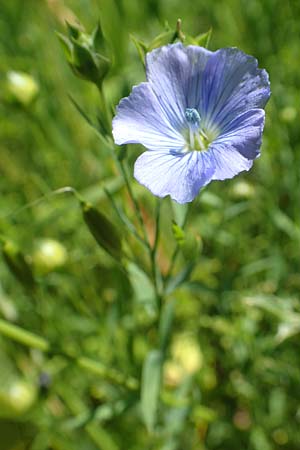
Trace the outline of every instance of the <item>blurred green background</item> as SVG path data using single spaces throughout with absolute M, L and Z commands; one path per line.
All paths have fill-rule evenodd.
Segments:
M 300 446 L 300 265 L 300 130 L 299 123 L 300 85 L 300 5 L 299 1 L 255 0 L 218 0 L 214 1 L 182 0 L 9 0 L 0 3 L 0 167 L 1 171 L 0 230 L 3 239 L 15 242 L 33 266 L 38 285 L 36 289 L 14 276 L 4 258 L 0 262 L 0 318 L 45 338 L 51 343 L 51 351 L 46 354 L 0 335 L 0 450 L 115 450 L 119 449 L 206 450 L 299 450 Z M 74 22 L 76 16 L 90 31 L 100 18 L 115 63 L 105 82 L 105 94 L 113 105 L 145 76 L 130 34 L 149 42 L 164 29 L 165 20 L 173 28 L 178 17 L 182 18 L 184 32 L 195 35 L 213 28 L 210 50 L 233 45 L 255 56 L 270 75 L 272 96 L 266 110 L 267 118 L 261 158 L 255 162 L 253 170 L 232 180 L 212 183 L 193 204 L 187 233 L 198 235 L 203 247 L 197 265 L 190 277 L 175 293 L 176 303 L 174 332 L 164 369 L 164 383 L 156 433 L 148 434 L 142 421 L 138 401 L 139 393 L 114 382 L 112 374 L 91 373 L 73 362 L 80 356 L 89 357 L 139 380 L 143 359 L 156 340 L 153 313 L 143 295 L 147 290 L 147 282 L 135 273 L 128 274 L 98 247 L 84 224 L 77 202 L 68 194 L 48 196 L 51 191 L 71 185 L 101 209 L 122 229 L 102 189 L 109 188 L 131 217 L 135 214 L 108 151 L 71 103 L 69 94 L 95 119 L 100 104 L 96 87 L 75 78 L 67 64 L 54 30 L 64 32 L 64 21 Z M 162 272 L 166 270 L 172 242 L 170 201 L 163 201 L 163 237 L 159 251 L 159 262 Z M 133 181 L 150 236 L 153 230 L 154 198 Z M 128 157 L 131 167 L 139 149 L 131 147 Z M 24 207 L 42 196 L 43 200 Z

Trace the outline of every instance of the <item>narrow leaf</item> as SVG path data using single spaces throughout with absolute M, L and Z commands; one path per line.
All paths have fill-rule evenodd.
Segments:
M 142 373 L 141 390 L 141 406 L 143 418 L 146 426 L 149 432 L 152 432 L 156 424 L 158 410 L 161 381 L 163 358 L 162 352 L 158 350 L 151 350 L 148 354 L 145 360 Z
M 160 320 L 159 328 L 160 344 L 160 348 L 163 353 L 165 353 L 170 338 L 172 327 L 174 316 L 176 301 L 172 299 L 166 302 L 163 308 Z

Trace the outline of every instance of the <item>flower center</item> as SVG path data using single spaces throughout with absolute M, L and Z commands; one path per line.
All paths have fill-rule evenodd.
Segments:
M 199 113 L 196 109 L 192 108 L 187 108 L 185 111 L 185 117 L 188 124 L 188 129 L 184 131 L 184 135 L 186 140 L 186 145 L 184 149 L 187 151 L 203 151 L 207 150 L 210 144 L 219 134 L 217 129 L 212 129 L 210 130 L 205 127 Z

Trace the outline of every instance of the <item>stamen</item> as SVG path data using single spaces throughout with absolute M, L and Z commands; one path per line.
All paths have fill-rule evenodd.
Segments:
M 189 132 L 190 141 L 190 145 L 193 149 L 194 145 L 194 133 L 190 127 Z
M 185 111 L 185 117 L 190 127 L 194 132 L 199 129 L 201 118 L 197 110 L 193 108 L 187 108 Z
M 185 113 L 185 118 L 187 122 L 183 131 L 184 136 L 186 141 L 186 146 L 184 147 L 184 151 L 206 151 L 217 136 L 219 135 L 219 131 L 216 127 L 212 128 L 207 128 L 205 121 L 201 119 L 199 112 L 193 108 L 186 108 Z

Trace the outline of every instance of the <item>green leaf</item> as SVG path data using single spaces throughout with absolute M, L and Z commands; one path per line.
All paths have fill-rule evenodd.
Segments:
M 186 221 L 188 210 L 189 205 L 187 203 L 185 204 L 179 204 L 176 202 L 172 201 L 171 203 L 172 207 L 174 220 L 178 225 L 178 226 L 183 227 L 183 226 Z
M 167 301 L 166 302 L 162 310 L 159 327 L 160 347 L 161 350 L 164 354 L 165 352 L 169 342 L 174 316 L 175 310 L 176 300 L 172 299 Z
M 101 140 L 104 145 L 109 146 L 109 144 L 106 140 L 105 136 L 101 133 L 96 125 L 88 115 L 83 109 L 71 95 L 69 94 L 68 96 L 74 106 L 81 116 L 85 121 L 93 130 L 96 134 L 99 139 Z M 102 127 L 102 132 L 105 132 L 103 125 Z
M 203 47 L 208 48 L 208 44 L 209 45 L 212 33 L 212 28 L 211 28 L 205 33 L 203 33 L 199 35 L 195 38 L 195 40 L 198 46 L 202 46 Z
M 102 27 L 102 32 L 105 38 L 110 44 L 112 48 L 114 56 L 114 62 L 116 66 L 123 66 L 127 53 L 127 33 L 125 33 L 124 21 L 120 14 L 120 10 L 118 6 L 118 2 L 115 0 L 102 0 L 98 3 L 98 7 L 100 11 L 100 15 Z
M 165 291 L 166 295 L 170 295 L 175 289 L 184 283 L 188 280 L 196 264 L 192 261 L 187 264 L 176 276 L 171 278 L 166 287 Z
M 223 206 L 223 201 L 220 197 L 213 193 L 208 191 L 204 191 L 200 196 L 199 199 L 200 203 L 213 208 L 222 208 Z
M 66 57 L 68 62 L 70 63 L 72 56 L 72 44 L 70 40 L 65 36 L 59 32 L 56 31 L 55 33 L 59 40 L 59 42 L 60 42 Z
M 300 333 L 300 318 L 298 313 L 294 315 L 298 318 L 296 319 L 295 317 L 295 321 L 291 322 L 283 322 L 279 324 L 276 335 L 275 336 L 275 343 L 280 344 L 291 337 L 292 337 Z
M 105 428 L 100 426 L 99 424 L 94 421 L 86 425 L 85 429 L 98 448 L 102 450 L 119 450 L 119 447 L 112 436 L 110 435 L 113 433 L 109 433 Z
M 174 393 L 174 403 L 177 403 L 179 405 L 169 409 L 165 417 L 165 431 L 166 437 L 165 444 L 162 448 L 162 450 L 176 450 L 179 448 L 178 444 L 179 444 L 181 435 L 186 425 L 186 421 L 191 409 L 190 403 L 188 400 L 188 395 L 192 385 L 192 377 L 187 377 Z
M 209 44 L 212 32 L 212 29 L 209 29 L 208 31 L 199 35 L 195 37 L 194 37 L 187 35 L 185 37 L 184 44 L 187 45 L 194 45 L 203 47 L 207 48 Z
M 158 408 L 159 404 L 159 399 L 161 384 L 162 373 L 163 355 L 161 351 L 157 350 L 151 350 L 148 354 L 144 362 L 142 373 L 141 390 L 141 406 L 143 418 L 146 426 L 149 432 L 153 431 L 157 421 Z
M 255 426 L 251 432 L 250 437 L 250 441 L 253 449 L 256 450 L 272 450 L 273 448 L 263 428 L 258 426 Z
M 300 228 L 294 223 L 292 219 L 279 209 L 276 209 L 272 214 L 272 219 L 276 227 L 288 235 L 291 239 L 296 239 L 294 240 L 300 241 Z
M 117 157 L 119 161 L 123 161 L 126 158 L 127 154 L 127 145 L 123 145 L 117 148 L 119 149 L 117 150 L 118 154 Z
M 95 48 L 98 49 L 102 47 L 104 42 L 104 37 L 100 22 L 99 21 L 95 28 L 91 34 L 91 39 Z
M 75 39 L 77 39 L 80 35 L 82 31 L 83 33 L 83 27 L 79 25 L 79 26 L 74 25 L 66 21 L 66 25 L 69 36 Z
M 132 262 L 127 265 L 127 270 L 129 277 L 134 293 L 135 300 L 140 304 L 143 304 L 149 315 L 154 315 L 156 307 L 155 297 L 155 293 L 153 285 L 151 281 L 144 271 L 134 263 Z
M 148 51 L 150 51 L 161 46 L 166 45 L 170 43 L 173 43 L 177 36 L 177 35 L 176 31 L 174 31 L 170 30 L 172 31 L 167 31 L 163 33 L 160 34 L 151 41 L 148 47 Z

